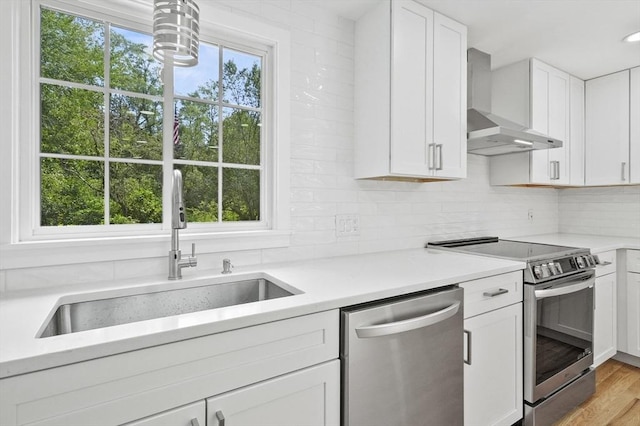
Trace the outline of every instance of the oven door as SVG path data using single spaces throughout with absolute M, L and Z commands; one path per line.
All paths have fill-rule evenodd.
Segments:
M 526 402 L 533 403 L 551 394 L 580 375 L 593 364 L 594 295 L 595 271 L 589 270 L 576 275 L 536 285 L 525 285 L 524 302 L 524 321 L 525 325 L 524 360 L 525 375 L 524 380 Z

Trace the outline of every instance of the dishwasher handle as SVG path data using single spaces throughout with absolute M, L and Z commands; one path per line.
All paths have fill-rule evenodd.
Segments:
M 425 315 L 400 321 L 377 325 L 360 327 L 355 329 L 356 335 L 360 338 L 372 338 L 391 335 L 429 326 L 445 320 L 455 315 L 458 311 L 460 307 L 460 301 L 456 301 L 451 305 L 441 310 Z

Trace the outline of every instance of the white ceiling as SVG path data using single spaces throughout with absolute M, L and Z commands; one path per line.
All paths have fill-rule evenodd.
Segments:
M 624 69 L 640 65 L 640 43 L 622 43 L 621 38 L 640 29 L 640 0 L 417 0 L 429 7 L 468 26 L 468 45 L 490 54 L 492 58 L 492 67 L 496 68 L 530 57 L 535 57 L 554 66 L 585 80 Z M 384 0 L 315 0 L 318 5 L 329 9 L 345 17 L 355 20 L 373 6 Z

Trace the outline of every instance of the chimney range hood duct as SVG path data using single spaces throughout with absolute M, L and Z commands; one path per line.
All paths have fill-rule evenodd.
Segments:
M 544 135 L 526 127 L 490 113 L 491 107 L 491 56 L 476 49 L 472 48 L 467 50 L 468 62 L 468 95 L 467 126 L 467 149 L 469 153 L 488 156 L 535 150 L 562 147 L 562 141 Z

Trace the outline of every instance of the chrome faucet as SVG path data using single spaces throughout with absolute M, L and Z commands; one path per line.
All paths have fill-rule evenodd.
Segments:
M 181 170 L 173 170 L 173 177 L 172 200 L 172 225 L 171 248 L 169 252 L 169 272 L 168 279 L 173 280 L 182 278 L 182 268 L 189 267 L 193 267 L 197 266 L 197 259 L 195 253 L 195 243 L 192 244 L 192 251 L 191 256 L 183 259 L 181 253 L 179 246 L 179 230 L 187 227 L 186 213 L 184 208 L 183 199 L 183 184 Z

